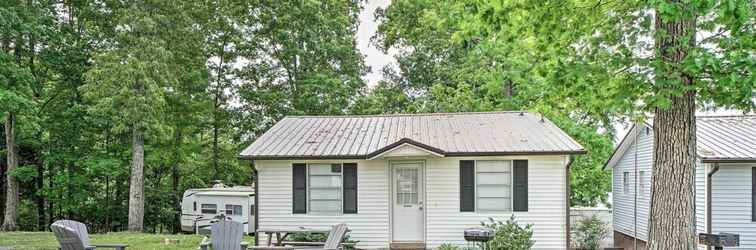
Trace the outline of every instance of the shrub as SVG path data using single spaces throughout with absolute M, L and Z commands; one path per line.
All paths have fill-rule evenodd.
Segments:
M 578 248 L 588 250 L 594 250 L 599 249 L 601 241 L 608 236 L 608 231 L 607 231 L 605 223 L 599 219 L 595 214 L 589 218 L 586 218 L 579 221 L 578 222 L 575 229 L 573 233 Z
M 480 222 L 482 226 L 489 228 L 495 231 L 495 235 L 493 239 L 486 243 L 487 245 L 486 249 L 491 250 L 526 250 L 532 248 L 535 242 L 532 239 L 533 231 L 532 224 L 528 224 L 523 227 L 516 223 L 514 215 L 505 222 L 502 222 L 491 218 L 487 221 Z
M 327 235 L 318 233 L 294 233 L 287 237 L 287 241 L 302 242 L 325 242 L 327 239 Z M 344 237 L 343 243 L 348 243 L 344 245 L 344 250 L 350 250 L 354 248 L 354 245 L 359 242 L 351 239 L 350 232 L 352 230 L 348 230 Z
M 438 250 L 459 250 L 459 247 L 456 246 L 448 243 L 444 243 L 438 247 Z

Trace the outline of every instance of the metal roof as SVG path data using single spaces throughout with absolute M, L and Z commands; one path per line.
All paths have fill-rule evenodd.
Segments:
M 407 143 L 447 156 L 466 156 L 537 154 L 573 154 L 584 153 L 583 147 L 547 119 L 538 114 L 521 111 L 503 112 L 449 113 L 376 115 L 360 116 L 293 116 L 285 117 L 266 132 L 240 154 L 241 159 L 305 159 L 314 158 L 327 159 L 366 159 L 397 146 Z
M 740 161 L 756 161 L 756 116 L 752 115 L 745 115 L 741 116 L 702 116 L 697 118 L 697 149 L 699 157 L 705 162 Z

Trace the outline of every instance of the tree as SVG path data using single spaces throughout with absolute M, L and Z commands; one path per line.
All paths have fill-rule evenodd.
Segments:
M 131 135 L 131 173 L 129 189 L 129 218 L 128 229 L 134 231 L 142 231 L 144 227 L 144 203 L 145 199 L 144 186 L 145 138 L 151 136 L 145 132 L 153 131 L 156 138 L 165 128 L 165 121 L 160 117 L 166 112 L 166 96 L 178 87 L 180 76 L 180 67 L 173 67 L 173 62 L 179 56 L 172 46 L 176 38 L 175 34 L 181 32 L 192 33 L 191 26 L 182 15 L 182 9 L 191 3 L 146 0 L 132 2 L 113 10 L 115 19 L 114 36 L 107 40 L 107 47 L 100 53 L 94 56 L 94 66 L 87 74 L 89 82 L 83 88 L 86 96 L 95 103 L 91 111 L 108 114 L 114 118 L 116 132 L 128 131 Z
M 610 175 L 601 169 L 603 162 L 611 152 L 613 131 L 609 114 L 600 110 L 592 110 L 576 101 L 555 97 L 543 86 L 555 76 L 550 74 L 556 55 L 541 56 L 537 53 L 541 50 L 528 35 L 532 25 L 521 20 L 539 20 L 540 15 L 547 15 L 549 11 L 533 6 L 506 17 L 486 13 L 488 19 L 478 16 L 489 3 L 476 3 L 472 1 L 395 1 L 386 9 L 377 11 L 376 16 L 381 22 L 374 40 L 384 50 L 399 49 L 397 70 L 389 68 L 383 70 L 388 83 L 381 83 L 365 98 L 360 99 L 356 106 L 358 113 L 404 112 L 448 112 L 504 110 L 530 110 L 540 112 L 557 124 L 586 147 L 588 154 L 577 157 L 572 165 L 571 204 L 582 206 L 592 206 L 606 201 L 610 187 Z M 504 24 L 488 24 L 489 20 L 499 20 Z M 505 4 L 519 5 L 514 0 Z
M 545 90 L 545 98 L 580 104 L 582 108 L 590 113 L 603 113 L 634 118 L 653 113 L 655 138 L 651 210 L 648 248 L 653 249 L 695 249 L 695 210 L 693 181 L 695 168 L 695 108 L 710 106 L 741 109 L 749 111 L 754 109 L 756 79 L 753 72 L 756 66 L 754 34 L 756 30 L 753 1 L 670 1 L 542 1 L 525 3 L 516 1 L 488 2 L 460 2 L 452 4 L 452 9 L 468 11 L 460 18 L 465 20 L 456 33 L 462 38 L 481 37 L 479 47 L 485 47 L 488 42 L 520 40 L 536 49 L 529 52 L 537 62 L 535 76 L 544 80 L 534 82 L 537 87 Z

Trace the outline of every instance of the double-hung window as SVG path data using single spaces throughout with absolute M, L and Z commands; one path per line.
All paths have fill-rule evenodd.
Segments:
M 623 174 L 622 177 L 623 193 L 628 194 L 630 190 L 630 181 L 629 183 L 630 173 L 626 171 L 621 174 Z
M 639 171 L 638 174 L 638 188 L 639 196 L 641 196 L 645 195 L 646 185 L 646 180 L 645 182 L 646 175 L 646 171 Z
M 308 199 L 309 211 L 316 213 L 342 213 L 342 164 L 309 164 L 308 169 Z
M 489 211 L 512 211 L 512 161 L 476 161 L 476 206 L 478 211 L 488 212 Z

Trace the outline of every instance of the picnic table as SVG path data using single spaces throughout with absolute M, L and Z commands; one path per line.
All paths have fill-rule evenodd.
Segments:
M 272 245 L 277 246 L 282 246 L 288 236 L 295 233 L 308 233 L 327 234 L 331 230 L 328 228 L 316 228 L 296 227 L 291 228 L 261 228 L 257 230 L 257 234 L 265 234 L 267 237 L 267 247 Z M 272 242 L 273 235 L 275 235 L 276 243 Z

